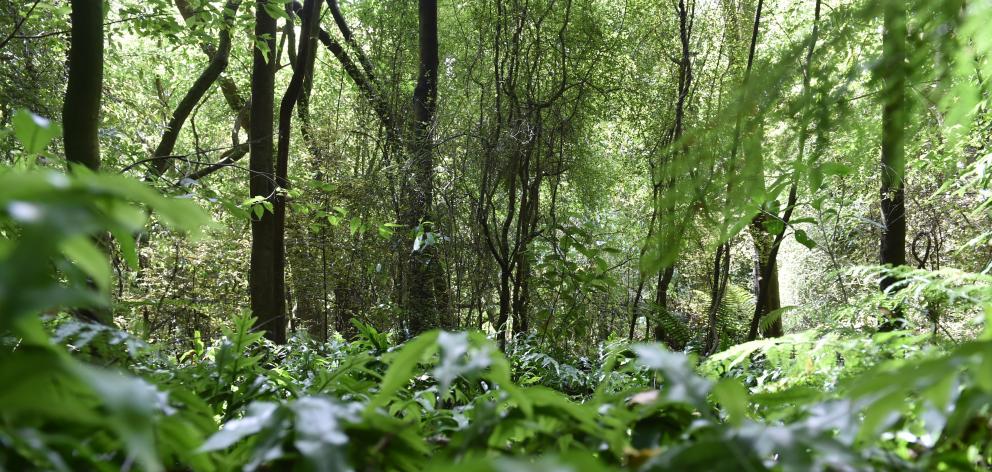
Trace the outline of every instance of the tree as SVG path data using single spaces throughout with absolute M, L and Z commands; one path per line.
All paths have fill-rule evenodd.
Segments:
M 237 132 L 242 129 L 248 131 L 250 124 L 249 116 L 250 112 L 249 105 L 241 94 L 238 86 L 232 78 L 221 74 L 216 80 L 229 107 L 236 116 L 235 130 L 232 134 L 232 147 L 223 153 L 215 163 L 189 173 L 183 178 L 193 180 L 199 180 L 219 170 L 230 166 L 239 160 L 247 154 L 249 147 L 248 143 L 240 143 Z M 218 45 L 206 42 L 202 42 L 200 46 L 205 55 L 211 60 L 209 65 L 201 74 L 201 79 L 210 70 L 214 63 L 214 59 L 219 57 Z M 174 0 L 175 5 L 186 22 L 190 25 L 190 20 L 194 17 L 197 11 L 189 4 L 189 0 Z M 230 49 L 230 31 L 234 15 L 225 14 L 225 22 L 220 34 L 220 45 L 223 50 L 225 34 L 228 39 L 228 49 Z M 230 50 L 224 59 L 229 62 Z M 228 7 L 235 4 L 229 2 Z M 240 5 L 240 0 L 235 7 Z
M 401 224 L 409 228 L 419 228 L 417 238 L 422 242 L 429 242 L 434 239 L 426 237 L 428 232 L 435 231 L 432 213 L 434 175 L 433 144 L 437 91 L 439 55 L 438 48 L 438 16 L 436 0 L 419 0 L 418 7 L 419 33 L 419 66 L 416 86 L 413 95 L 413 134 L 410 147 L 409 171 L 403 180 Z M 405 314 L 407 329 L 410 335 L 415 335 L 440 325 L 442 307 L 436 296 L 435 288 L 440 271 L 439 262 L 435 245 L 415 243 L 414 237 L 409 237 L 404 248 L 401 281 L 400 305 Z
M 251 223 L 252 235 L 249 277 L 249 290 L 252 313 L 258 318 L 256 326 L 265 330 L 267 338 L 279 344 L 286 341 L 286 323 L 284 294 L 279 291 L 277 258 L 279 251 L 277 240 L 278 221 L 273 211 L 277 185 L 274 170 L 273 135 L 274 95 L 276 37 L 276 20 L 265 10 L 269 0 L 262 0 L 256 5 L 254 35 L 258 42 L 253 49 L 253 60 L 251 82 L 251 112 L 249 134 L 250 162 L 249 193 L 255 201 Z
M 286 272 L 285 227 L 287 202 L 284 190 L 291 186 L 288 178 L 289 150 L 293 111 L 302 94 L 305 80 L 310 73 L 309 67 L 312 63 L 307 60 L 296 60 L 293 75 L 280 104 L 279 117 L 279 134 L 275 168 L 275 181 L 280 190 L 274 196 L 274 204 L 275 230 L 273 243 L 274 249 L 272 265 L 275 276 L 273 289 L 277 304 L 276 313 L 286 314 L 286 289 L 285 278 Z M 302 21 L 300 47 L 298 57 L 306 58 L 310 56 L 310 49 L 314 44 L 311 39 L 319 14 L 320 5 L 319 0 L 306 0 L 299 13 Z M 285 330 L 285 321 L 281 321 L 281 329 Z
M 762 318 L 781 308 L 777 263 L 777 256 L 796 206 L 798 187 L 798 175 L 793 174 L 789 190 L 786 206 L 782 215 L 767 213 L 773 208 L 763 208 L 761 213 L 753 220 L 750 228 L 754 244 L 754 278 L 755 310 L 749 326 L 748 340 L 756 339 Z M 803 67 L 803 98 L 809 103 L 813 56 L 818 38 L 822 1 L 816 0 L 812 30 Z M 801 165 L 805 165 L 805 155 L 809 134 L 808 124 L 803 116 L 801 120 L 798 144 L 798 153 L 797 162 Z M 769 322 L 769 326 L 764 334 L 771 336 L 781 336 L 783 332 L 783 324 L 780 316 Z M 773 224 L 781 229 L 773 235 L 769 233 L 765 225 L 769 218 L 779 220 Z M 764 168 L 759 173 L 764 180 Z
M 906 7 L 904 1 L 888 0 L 883 4 L 883 63 L 879 70 L 882 75 L 882 92 L 881 179 L 881 212 L 883 229 L 880 241 L 880 264 L 895 267 L 906 265 L 905 172 L 905 143 L 908 106 L 905 92 L 908 72 L 907 67 L 907 40 Z M 882 310 L 886 313 L 879 325 L 880 331 L 892 331 L 903 324 L 901 307 L 896 307 L 890 310 Z M 883 292 L 892 289 L 898 282 L 898 278 L 888 275 L 881 279 L 880 288 Z
M 328 6 L 344 44 L 338 42 L 322 29 L 318 31 L 318 39 L 335 57 L 378 118 L 386 137 L 386 152 L 399 152 L 407 155 L 400 190 L 399 220 L 409 231 L 398 248 L 399 274 L 397 301 L 404 314 L 407 335 L 413 335 L 440 326 L 446 316 L 444 307 L 448 289 L 442 283 L 441 268 L 433 242 L 438 242 L 433 233 L 438 228 L 429 226 L 433 201 L 433 143 L 439 62 L 437 24 L 437 0 L 421 1 L 418 5 L 418 43 L 419 63 L 417 81 L 413 96 L 413 111 L 408 121 L 399 120 L 397 111 L 387 101 L 382 87 L 376 77 L 372 63 L 359 45 L 345 19 L 336 0 L 327 0 Z M 408 124 L 409 133 L 404 133 L 400 123 Z
M 518 3 L 496 0 L 493 32 L 480 37 L 480 49 L 491 52 L 492 75 L 479 80 L 483 90 L 479 98 L 479 117 L 481 165 L 475 215 L 482 239 L 499 268 L 497 291 L 498 315 L 494 325 L 502 347 L 514 332 L 526 332 L 529 327 L 528 309 L 530 296 L 532 244 L 543 231 L 558 231 L 556 227 L 541 228 L 541 189 L 546 182 L 560 178 L 565 171 L 566 149 L 570 137 L 579 129 L 583 116 L 580 112 L 591 87 L 586 77 L 568 73 L 570 61 L 579 61 L 580 57 L 570 57 L 568 51 L 573 31 L 573 2 L 567 1 L 560 8 L 553 2 Z M 549 209 L 553 213 L 554 198 Z
M 679 0 L 677 7 L 677 12 L 679 19 L 679 43 L 681 47 L 681 54 L 678 61 L 678 83 L 674 122 L 666 140 L 668 146 L 677 146 L 672 158 L 678 158 L 686 154 L 686 145 L 682 140 L 687 102 L 693 86 L 693 70 L 691 46 L 695 14 L 696 3 L 692 1 Z M 659 273 L 656 291 L 655 303 L 662 316 L 667 315 L 668 307 L 668 293 L 674 274 L 674 264 L 671 264 Z M 663 322 L 655 325 L 654 339 L 658 341 L 667 341 L 667 336 Z M 667 183 L 666 188 L 672 188 L 671 183 Z M 657 182 L 654 191 L 659 191 Z
M 101 162 L 98 131 L 99 127 L 103 80 L 104 20 L 102 0 L 71 0 L 71 38 L 68 61 L 68 79 L 63 110 L 63 134 L 67 162 L 82 165 L 92 170 L 99 170 Z
M 71 0 L 71 37 L 68 58 L 68 80 L 63 107 L 63 135 L 66 159 L 71 171 L 74 164 L 84 166 L 94 171 L 99 170 L 101 163 L 99 131 L 103 81 L 104 53 L 103 0 Z M 108 325 L 114 324 L 111 310 L 86 308 L 73 311 L 80 318 Z M 110 241 L 103 237 L 99 244 L 104 247 Z

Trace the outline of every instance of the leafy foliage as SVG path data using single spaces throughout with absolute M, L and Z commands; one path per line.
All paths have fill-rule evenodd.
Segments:
M 209 0 L 106 0 L 103 103 L 98 115 L 102 173 L 67 165 L 59 117 L 73 2 L 0 0 L 0 315 L 0 470 L 608 471 L 613 470 L 986 470 L 992 467 L 992 156 L 989 152 L 992 3 L 965 0 L 588 2 L 565 0 L 440 2 L 436 113 L 428 122 L 407 122 L 426 104 L 411 100 L 428 65 L 417 62 L 432 2 L 327 1 L 316 56 L 299 58 L 299 20 L 288 3 Z M 305 60 L 313 60 L 287 139 L 286 177 L 270 195 L 251 195 L 245 182 L 270 175 L 238 160 L 259 143 L 246 117 L 260 85 L 248 71 L 259 48 L 281 88 Z M 879 130 L 905 120 L 906 188 L 906 265 L 877 265 L 879 233 Z M 278 215 L 286 306 L 290 340 L 279 346 L 265 339 L 266 314 L 248 312 L 248 266 L 269 256 L 249 250 L 252 222 Z M 905 26 L 905 117 L 881 112 L 890 101 L 893 53 L 882 45 Z M 428 268 L 437 314 L 407 310 L 411 253 Z M 157 141 L 171 130 L 177 106 L 189 110 L 169 156 L 152 155 Z M 255 7 L 279 22 L 278 38 L 254 36 Z M 749 327 L 765 333 L 782 322 L 787 335 L 749 341 Z M 432 331 L 411 334 L 409 320 L 430 320 Z M 411 203 L 431 210 L 416 222 L 406 218 Z M 774 298 L 760 298 L 769 273 L 775 277 Z M 170 162 L 163 174 L 145 168 L 161 158 Z M 413 153 L 407 127 L 423 132 Z M 710 351 L 705 347 L 711 328 L 721 342 Z M 216 72 L 212 83 L 201 83 L 201 69 Z M 203 86 L 195 104 L 182 92 Z

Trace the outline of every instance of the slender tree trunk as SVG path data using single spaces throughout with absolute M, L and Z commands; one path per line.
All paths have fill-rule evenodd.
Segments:
M 71 0 L 71 37 L 68 58 L 68 81 L 63 106 L 63 135 L 66 158 L 71 170 L 73 164 L 84 166 L 94 171 L 99 170 L 101 161 L 98 130 L 102 96 L 104 56 L 103 0 Z M 75 310 L 75 315 L 83 319 L 107 325 L 113 325 L 113 314 L 108 308 Z M 109 242 L 109 237 L 96 237 L 98 243 L 105 247 Z
M 275 56 L 276 20 L 265 11 L 264 5 L 268 0 L 261 0 L 256 6 L 255 38 L 263 38 L 268 48 L 268 55 L 257 47 L 253 48 L 253 65 L 251 83 L 251 112 L 249 133 L 250 147 L 250 196 L 264 198 L 268 202 L 274 202 L 275 185 L 273 139 Z M 249 277 L 249 284 L 252 313 L 258 318 L 257 327 L 264 330 L 267 338 L 277 343 L 284 343 L 286 338 L 286 322 L 284 310 L 283 293 L 277 283 L 278 274 L 275 265 L 277 250 L 276 244 L 277 224 L 275 214 L 265 210 L 260 217 L 252 216 L 252 241 Z
M 237 85 L 231 77 L 227 77 L 221 76 L 218 80 L 222 93 L 231 110 L 238 115 L 238 123 L 241 128 L 247 131 L 249 127 L 249 111 L 247 105 L 247 101 L 243 98 Z M 191 18 L 196 14 L 197 10 L 190 5 L 188 0 L 173 0 L 173 2 L 188 25 Z M 212 59 L 216 53 L 216 45 L 204 42 L 200 44 L 201 49 L 208 58 Z M 228 30 L 232 24 L 227 24 Z M 241 0 L 237 2 L 240 4 Z
M 495 328 L 501 351 L 505 352 L 506 348 L 507 340 L 510 334 L 509 323 L 508 323 L 511 310 L 511 297 L 510 280 L 511 278 L 510 269 L 501 267 L 500 272 L 499 301 L 499 310 L 497 323 Z
M 310 64 L 307 60 L 295 61 L 293 76 L 280 104 L 279 115 L 279 130 L 278 145 L 275 166 L 275 175 L 276 185 L 282 189 L 288 189 L 290 185 L 288 177 L 288 165 L 293 111 L 303 89 L 305 79 L 309 72 L 306 67 Z M 279 295 L 286 292 L 286 252 L 285 225 L 287 205 L 285 192 L 280 191 L 275 195 L 274 210 L 275 226 L 273 263 L 276 300 L 276 312 L 284 316 L 286 312 L 285 298 Z M 316 0 L 306 0 L 300 15 L 302 21 L 300 47 L 300 56 L 306 58 L 310 55 L 309 50 L 312 45 L 311 37 L 318 15 L 320 3 Z M 284 331 L 285 320 L 280 322 Z M 291 24 L 288 29 L 294 29 Z
M 756 320 L 760 322 L 761 317 L 781 308 L 776 258 L 773 249 L 777 241 L 775 237 L 766 231 L 762 225 L 763 219 L 758 219 L 750 226 L 753 242 L 753 273 L 755 302 L 756 306 L 751 325 L 757 326 Z M 780 316 L 770 323 L 762 333 L 765 337 L 778 337 L 784 334 L 782 321 Z M 754 340 L 750 337 L 752 332 L 749 327 L 749 340 Z
M 629 328 L 628 340 L 633 341 L 636 328 L 636 323 L 640 313 L 640 307 L 642 300 L 644 287 L 646 283 L 645 275 L 638 267 L 638 281 L 630 311 L 631 316 Z M 652 197 L 652 214 L 649 222 L 647 234 L 644 245 L 641 246 L 638 260 L 643 259 L 647 251 L 647 245 L 651 243 L 658 214 L 658 209 L 656 204 L 658 197 L 659 186 L 654 184 L 654 170 L 653 165 L 651 170 L 653 188 Z M 645 333 L 647 332 L 649 323 L 646 317 Z
M 70 39 L 68 80 L 63 109 L 63 134 L 66 158 L 69 163 L 81 164 L 92 170 L 99 170 L 101 161 L 98 133 L 102 93 L 103 71 L 104 29 L 103 0 L 71 0 L 71 41 Z
M 907 78 L 907 43 L 906 8 L 905 3 L 897 0 L 887 0 L 884 5 L 883 64 L 880 70 L 883 77 L 883 95 L 881 154 L 881 208 L 883 228 L 880 244 L 880 263 L 884 265 L 901 266 L 906 264 L 905 244 L 906 240 L 906 228 L 904 198 L 905 156 L 905 138 L 908 109 L 905 91 Z M 883 318 L 879 325 L 879 331 L 892 331 L 904 324 L 901 307 L 890 310 L 883 310 Z M 887 276 L 880 281 L 880 289 L 886 291 L 899 281 L 895 277 Z
M 788 225 L 795 208 L 797 199 L 798 179 L 793 175 L 786 207 L 781 219 L 783 223 L 783 231 L 772 238 L 765 232 L 760 219 L 756 219 L 752 225 L 752 232 L 755 242 L 756 265 L 755 272 L 755 310 L 749 328 L 748 341 L 756 339 L 761 318 L 781 307 L 777 268 L 777 256 L 785 235 L 785 229 Z M 816 0 L 814 16 L 813 28 L 804 66 L 803 95 L 809 97 L 813 57 L 818 36 L 821 13 L 822 1 Z M 798 148 L 798 163 L 805 165 L 805 150 L 808 138 L 808 124 L 803 120 L 800 130 Z M 770 336 L 780 336 L 784 334 L 783 324 L 780 316 L 763 335 Z M 761 238 L 772 239 L 767 256 L 762 256 L 761 252 L 764 248 L 758 246 Z
M 711 354 L 717 351 L 720 345 L 720 339 L 718 326 L 719 322 L 719 305 L 724 295 L 729 277 L 730 254 L 731 246 L 729 242 L 718 246 L 714 260 L 711 293 L 711 303 L 707 314 L 708 318 L 708 329 L 704 344 L 704 353 Z
M 684 155 L 686 149 L 681 140 L 683 134 L 685 110 L 693 79 L 691 44 L 694 19 L 694 2 L 691 8 L 687 5 L 685 0 L 679 0 L 678 5 L 679 22 L 680 24 L 679 33 L 681 48 L 681 56 L 679 64 L 678 98 L 676 102 L 675 119 L 669 143 L 678 146 L 676 155 Z M 659 311 L 668 312 L 668 291 L 674 275 L 674 265 L 665 269 L 659 276 L 655 301 Z M 668 341 L 667 335 L 664 331 L 665 325 L 659 322 L 655 329 L 654 337 L 656 341 Z
M 433 130 L 435 117 L 439 60 L 438 45 L 438 17 L 436 0 L 420 0 L 418 9 L 419 23 L 419 51 L 420 61 L 417 83 L 413 97 L 413 107 L 414 115 L 410 170 L 405 186 L 405 208 L 403 222 L 409 228 L 422 227 L 425 232 L 437 230 L 423 224 L 431 219 L 433 192 Z M 439 325 L 441 306 L 435 296 L 435 285 L 440 269 L 437 249 L 429 245 L 412 252 L 413 240 L 401 250 L 411 252 L 405 257 L 400 298 L 409 335 L 413 336 Z
M 654 334 L 654 340 L 667 343 L 669 334 L 665 332 L 665 325 L 659 321 L 667 317 L 668 309 L 668 293 L 674 274 L 674 267 L 668 267 L 659 274 L 658 283 L 656 293 L 655 303 L 660 313 L 658 318 L 659 322 L 655 327 Z

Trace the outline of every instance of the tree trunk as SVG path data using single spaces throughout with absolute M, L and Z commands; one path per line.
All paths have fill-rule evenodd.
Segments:
M 293 75 L 280 104 L 278 145 L 275 166 L 275 175 L 276 185 L 282 189 L 287 189 L 291 186 L 288 177 L 288 165 L 293 111 L 303 89 L 305 79 L 309 72 L 307 68 L 309 61 L 296 61 Z M 274 249 L 273 260 L 275 291 L 277 295 L 276 304 L 276 312 L 284 316 L 286 312 L 285 299 L 279 295 L 286 292 L 285 275 L 286 271 L 285 226 L 287 204 L 285 193 L 281 191 L 274 196 L 275 231 L 273 245 Z M 300 56 L 309 58 L 309 49 L 312 45 L 311 37 L 318 15 L 320 5 L 317 0 L 306 0 L 300 15 L 302 22 L 300 48 Z M 284 331 L 285 319 L 281 323 Z M 272 58 L 274 63 L 279 58 Z M 289 29 L 295 28 L 290 24 Z
M 772 312 L 781 308 L 776 260 L 773 248 L 777 239 L 764 230 L 760 220 L 750 226 L 753 243 L 753 274 L 756 309 L 752 322 L 756 319 L 760 322 L 760 318 Z M 778 337 L 784 334 L 782 321 L 780 316 L 762 331 L 762 335 L 766 337 Z
M 100 151 L 98 133 L 102 93 L 104 36 L 103 0 L 71 0 L 71 37 L 68 58 L 68 80 L 63 109 L 63 134 L 66 158 L 69 163 L 81 164 L 92 170 L 98 170 L 100 166 Z
M 226 101 L 229 107 L 238 117 L 238 126 L 246 131 L 250 128 L 250 112 L 247 101 L 243 97 L 235 81 L 230 77 L 226 77 L 222 75 L 218 80 L 219 86 Z M 173 0 L 173 2 L 188 25 L 191 18 L 196 14 L 197 10 L 190 5 L 188 0 Z M 205 42 L 200 44 L 201 49 L 207 57 L 212 59 L 216 52 L 216 46 L 210 43 Z
M 718 270 L 721 266 L 721 257 L 726 259 L 722 264 L 722 271 L 714 271 L 713 289 L 708 316 L 711 324 L 707 340 L 706 353 L 713 353 L 719 347 L 717 326 L 713 325 L 717 320 L 718 308 L 722 300 L 728 280 L 720 280 L 721 272 L 729 274 L 731 247 L 730 243 L 726 242 L 721 245 L 714 257 L 714 267 Z M 763 9 L 763 0 L 758 0 L 752 27 L 752 31 L 746 66 L 742 85 L 746 87 L 750 80 L 758 40 Z M 743 110 L 738 110 L 736 114 L 734 133 L 729 161 L 729 167 L 732 171 L 736 170 L 736 159 L 740 145 L 742 129 Z M 729 175 L 727 190 L 727 196 L 733 195 L 733 175 Z
M 510 282 L 511 276 L 509 268 L 501 268 L 500 273 L 499 302 L 499 307 L 498 320 L 495 328 L 501 351 L 505 352 L 508 337 L 510 336 L 509 323 L 508 323 L 511 310 L 511 297 Z
M 728 242 L 718 246 L 714 259 L 711 292 L 711 302 L 707 313 L 708 323 L 708 329 L 704 344 L 704 353 L 711 354 L 716 352 L 720 345 L 720 339 L 718 326 L 719 322 L 718 318 L 720 301 L 724 295 L 729 277 L 729 273 L 731 244 Z
M 679 62 L 678 98 L 676 102 L 675 117 L 669 140 L 671 144 L 678 145 L 679 154 L 683 154 L 686 150 L 681 140 L 683 134 L 685 110 L 693 79 L 691 46 L 692 26 L 694 19 L 694 4 L 691 10 L 686 4 L 685 0 L 680 0 L 677 5 L 680 25 L 679 33 L 681 48 L 681 56 Z M 656 295 L 656 305 L 659 311 L 668 312 L 668 292 L 674 273 L 674 265 L 665 269 L 659 276 Z M 668 341 L 664 324 L 660 322 L 660 318 L 655 330 L 654 336 L 656 341 Z
M 659 274 L 655 303 L 659 312 L 659 321 L 655 326 L 654 335 L 655 341 L 664 342 L 669 342 L 668 335 L 665 331 L 665 326 L 660 320 L 665 317 L 664 314 L 668 312 L 668 293 L 674 274 L 674 267 L 668 267 Z
M 72 164 L 82 165 L 94 171 L 99 170 L 101 161 L 98 130 L 102 96 L 104 35 L 103 20 L 103 0 L 71 0 L 71 37 L 68 58 L 68 80 L 63 107 L 63 137 L 67 163 Z M 106 325 L 113 325 L 113 313 L 105 308 L 74 310 L 75 315 L 86 320 Z M 109 237 L 96 237 L 101 247 L 109 244 Z
M 904 199 L 905 153 L 905 132 L 908 110 L 905 91 L 907 76 L 907 46 L 906 7 L 904 3 L 896 0 L 886 0 L 884 8 L 883 56 L 880 71 L 884 75 L 883 84 L 882 135 L 881 140 L 881 208 L 883 229 L 880 242 L 880 264 L 896 267 L 906 264 L 905 244 L 906 230 Z M 901 306 L 890 310 L 883 310 L 883 317 L 879 325 L 879 331 L 889 331 L 900 328 L 904 323 Z M 885 276 L 880 282 L 880 289 L 884 292 L 898 282 L 897 277 Z
M 284 343 L 286 338 L 286 322 L 284 310 L 283 293 L 277 283 L 278 274 L 275 265 L 277 250 L 276 244 L 277 226 L 275 215 L 266 209 L 260 217 L 252 216 L 252 241 L 249 280 L 250 295 L 252 312 L 258 319 L 256 326 L 265 330 L 267 338 L 277 343 Z M 250 196 L 263 198 L 270 202 L 274 201 L 275 183 L 273 149 L 273 133 L 275 57 L 268 57 L 256 46 L 253 50 L 253 65 L 251 83 L 251 112 L 249 133 L 250 149 Z M 264 9 L 265 0 L 256 5 L 255 38 L 265 38 L 270 56 L 275 52 L 276 22 Z
M 797 199 L 798 179 L 793 175 L 785 211 L 782 216 L 783 231 L 772 238 L 765 231 L 760 219 L 756 217 L 751 226 L 755 244 L 755 309 L 749 329 L 748 341 L 756 339 L 761 318 L 781 307 L 777 268 L 777 256 L 785 235 L 785 229 L 788 225 L 795 208 Z M 818 37 L 822 0 L 816 0 L 813 28 L 804 66 L 803 95 L 809 97 L 813 56 Z M 805 150 L 808 138 L 807 122 L 803 121 L 800 127 L 797 162 L 801 165 L 805 165 Z M 778 318 L 763 335 L 768 336 L 780 336 L 784 334 L 781 318 Z M 761 257 L 759 241 L 771 239 L 771 246 L 766 257 Z
M 422 227 L 423 233 L 437 229 L 423 224 L 431 219 L 433 192 L 433 129 L 435 117 L 439 60 L 438 45 L 437 0 L 420 0 L 418 9 L 419 23 L 419 50 L 420 62 L 417 82 L 413 97 L 413 107 L 414 115 L 410 170 L 405 183 L 403 224 L 410 228 Z M 441 309 L 435 295 L 435 281 L 440 269 L 437 251 L 433 244 L 420 247 L 412 252 L 413 240 L 409 239 L 402 251 L 410 251 L 404 262 L 400 299 L 409 336 L 413 336 L 439 325 Z

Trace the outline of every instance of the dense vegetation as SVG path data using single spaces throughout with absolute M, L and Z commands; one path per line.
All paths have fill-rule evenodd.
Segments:
M 493 470 L 985 470 L 992 466 L 992 157 L 991 149 L 992 4 L 986 0 L 325 0 L 0 0 L 0 470 Z

